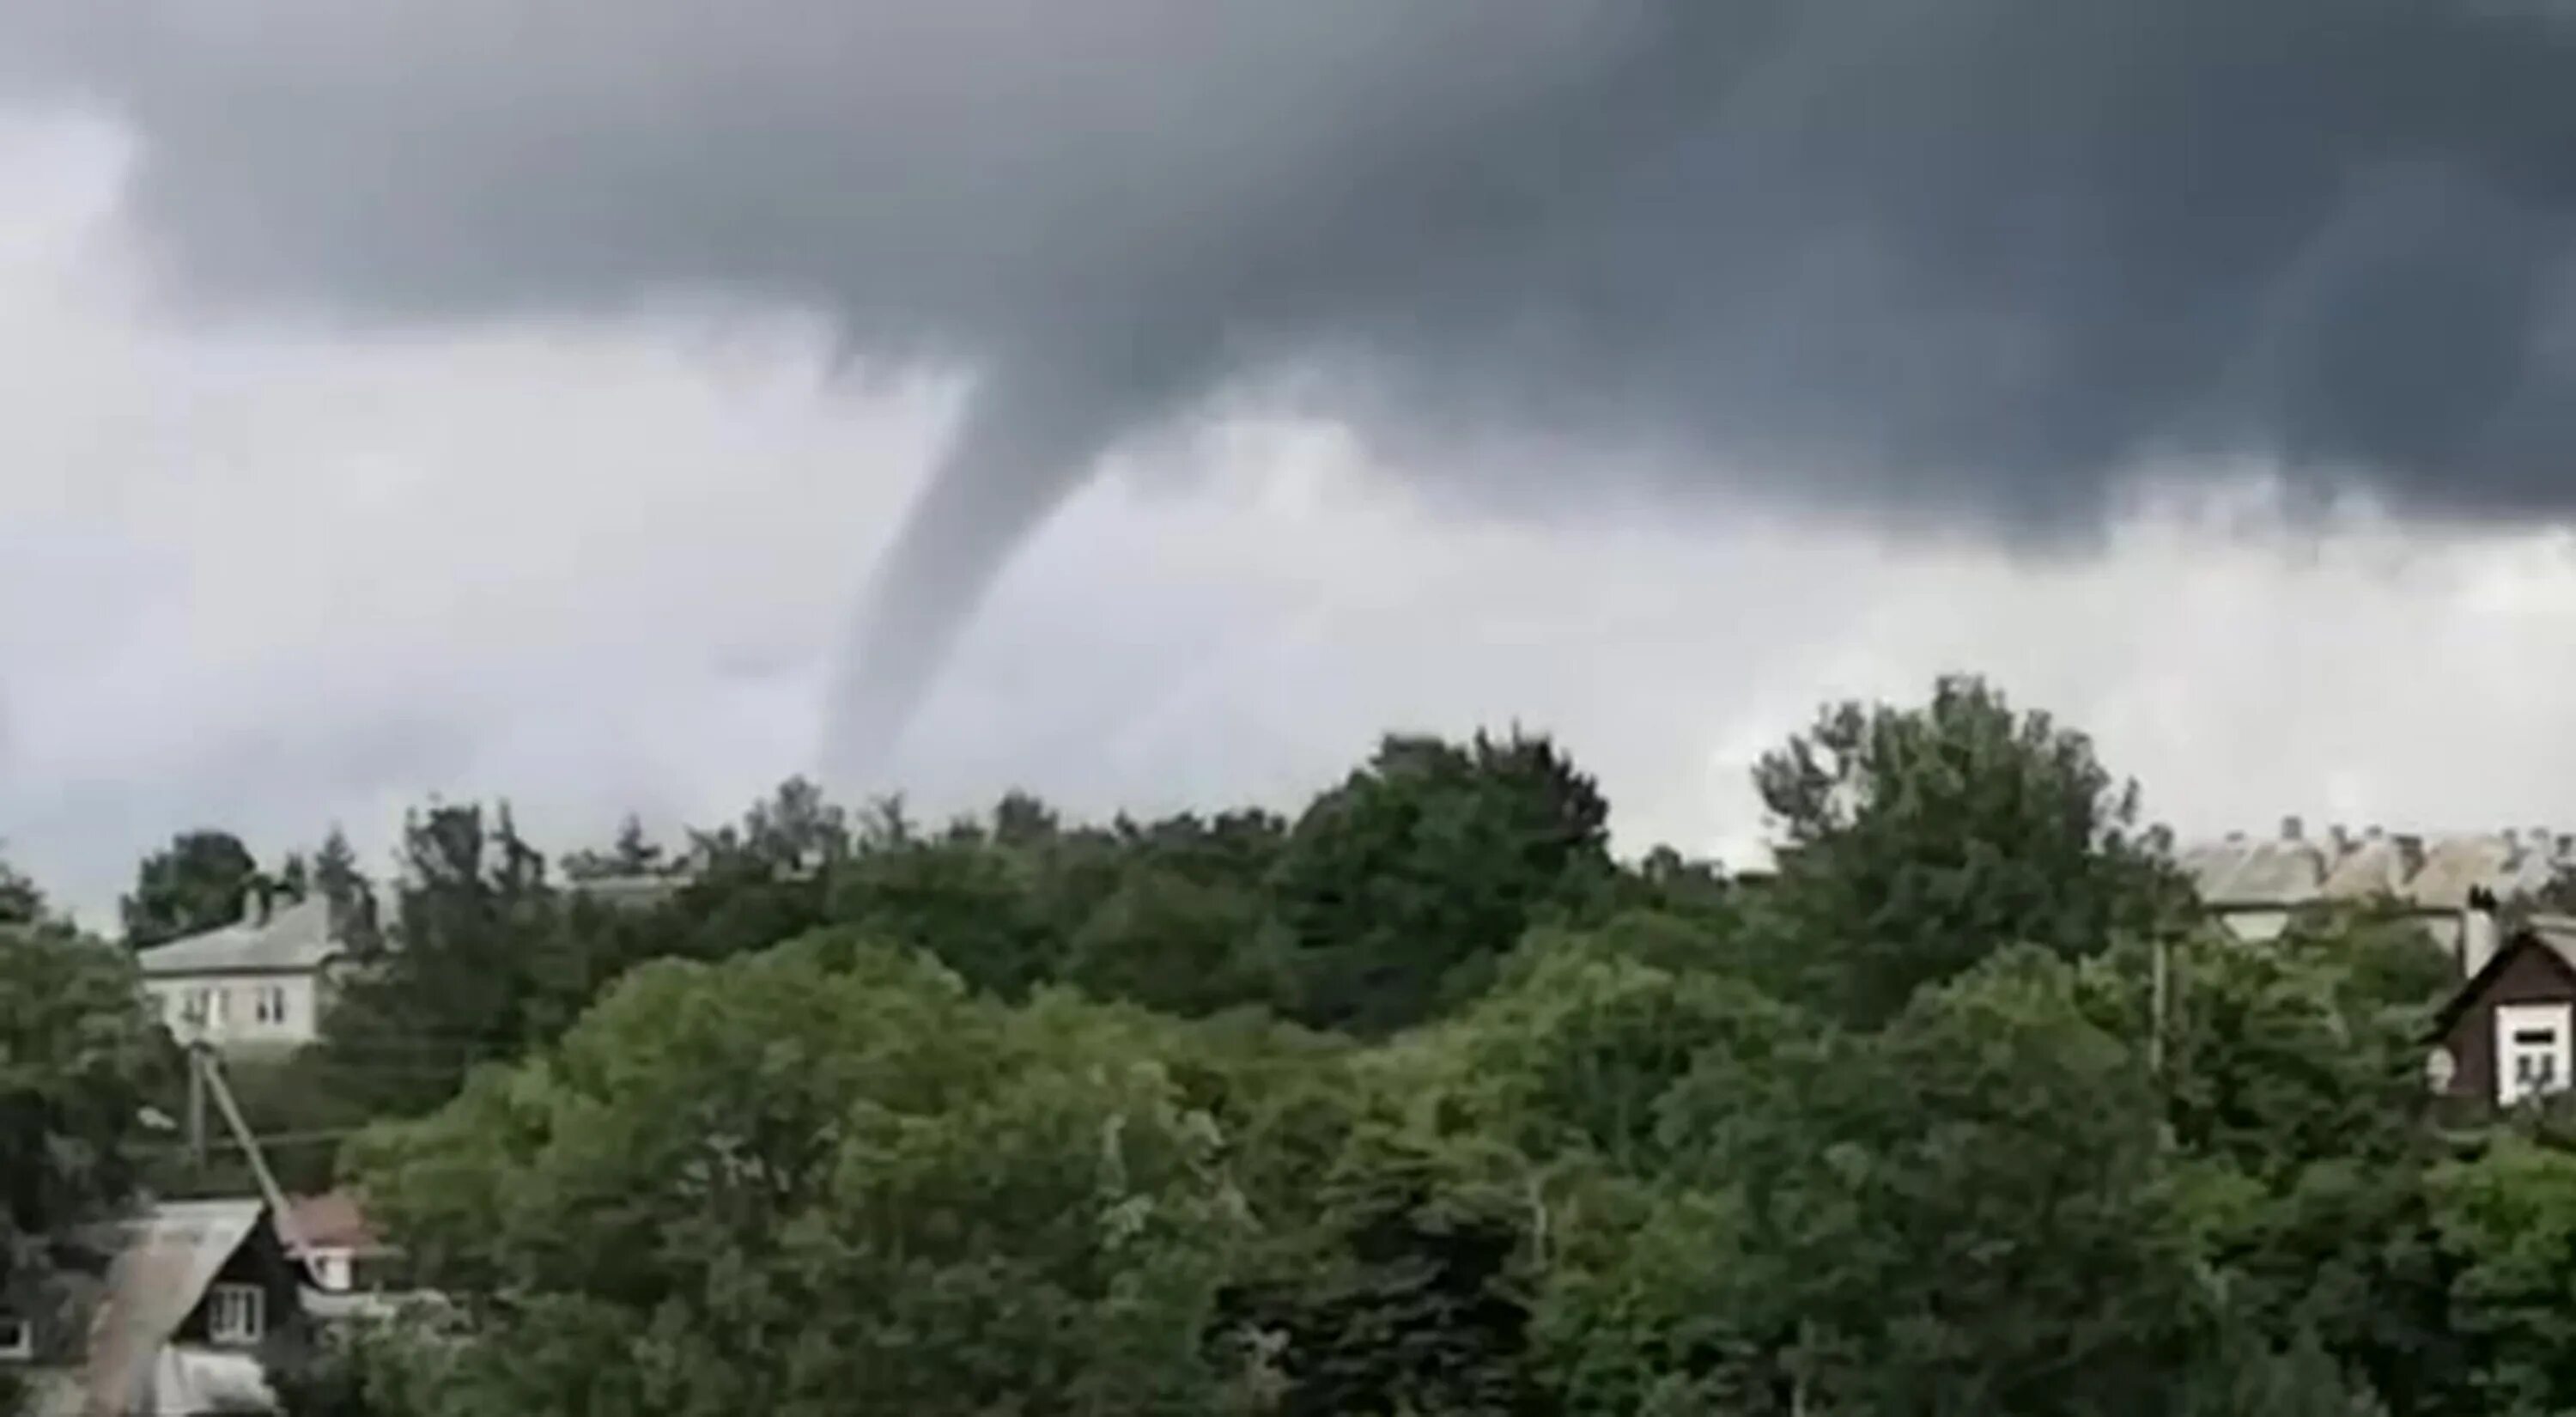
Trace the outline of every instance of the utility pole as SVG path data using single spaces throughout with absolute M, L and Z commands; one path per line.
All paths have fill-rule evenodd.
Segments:
M 189 1158 L 195 1178 L 202 1183 L 207 1169 L 207 1094 L 205 1053 L 206 1045 L 201 1041 L 192 1041 L 186 1048 L 188 1093 L 187 1098 L 186 1135 Z
M 2151 974 L 2151 1022 L 2148 1050 L 2151 1075 L 2161 1079 L 2165 1069 L 2166 1035 L 2170 990 L 2170 939 L 2160 930 L 2153 939 Z
M 278 1182 L 210 1047 L 196 1053 L 192 1076 L 199 1080 L 200 1094 L 210 1093 L 237 1145 L 243 1151 L 279 1239 L 304 1268 L 307 1279 L 319 1283 L 301 1235 L 295 1231 L 292 1204 Z

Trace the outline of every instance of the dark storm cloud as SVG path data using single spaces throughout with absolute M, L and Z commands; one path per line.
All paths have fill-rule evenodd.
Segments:
M 2362 482 L 2416 510 L 2470 516 L 2563 512 L 2576 498 L 2576 357 L 2569 255 L 2576 210 L 2576 42 L 2562 16 L 2441 0 L 594 0 L 459 0 L 394 7 L 316 0 L 117 6 L 34 0 L 46 59 L 135 122 L 146 143 L 134 198 L 170 269 L 208 297 L 292 300 L 401 319 L 596 307 L 666 291 L 727 290 L 828 308 L 867 357 L 950 359 L 987 377 L 968 426 L 880 584 L 857 664 L 874 691 L 844 736 L 887 734 L 996 567 L 1109 445 L 1226 384 L 1290 367 L 1325 371 L 1351 413 L 1376 428 L 1518 427 L 1659 441 L 1666 496 L 1720 481 L 1888 514 L 2040 532 L 2087 526 L 2140 460 L 2241 455 L 2282 462 L 2312 487 Z

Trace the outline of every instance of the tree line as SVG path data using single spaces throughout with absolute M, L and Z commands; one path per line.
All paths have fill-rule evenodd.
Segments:
M 1666 850 L 1615 860 L 1598 786 L 1543 736 L 1398 737 L 1292 817 L 1257 809 L 1081 824 L 1016 794 L 976 818 L 930 828 L 891 801 L 848 812 L 802 781 L 666 851 L 641 833 L 551 860 L 498 807 L 434 805 L 415 814 L 381 885 L 332 848 L 273 873 L 279 891 L 330 890 L 364 957 L 320 1043 L 243 1086 L 300 1184 L 354 1183 L 445 1303 L 348 1335 L 285 1395 L 311 1417 L 790 1413 L 1371 1415 L 2559 1413 L 2576 1395 L 2576 1130 L 2546 1106 L 2472 1126 L 2436 1115 L 2422 1074 L 2426 1026 L 2452 968 L 2416 927 L 2366 907 L 2310 914 L 2261 948 L 2214 929 L 2085 735 L 1963 676 L 1909 705 L 1831 705 L 1755 770 L 1778 861 L 1747 875 Z M 0 875 L 0 1015 L 5 1147 L 92 1160 L 10 1198 L 20 1250 L 158 1184 L 156 1139 L 125 1120 L 166 1084 L 121 951 L 79 939 Z M 185 838 L 141 867 L 124 918 L 134 940 L 221 921 L 258 865 Z M 580 884 L 659 874 L 671 887 L 640 906 Z

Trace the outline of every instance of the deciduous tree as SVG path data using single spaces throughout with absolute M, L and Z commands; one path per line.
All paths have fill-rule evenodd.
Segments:
M 49 1267 L 53 1250 L 84 1223 L 112 1214 L 132 1197 L 152 1141 L 142 1110 L 174 1063 L 165 1037 L 145 1009 L 133 964 L 122 952 L 60 926 L 0 926 L 0 1293 L 16 1293 L 11 1280 Z
M 719 965 L 655 964 L 623 982 L 555 1051 L 476 1081 L 446 1112 L 370 1140 L 358 1160 L 370 1196 L 407 1239 L 432 1282 L 490 1296 L 473 1350 L 435 1410 L 450 1413 L 611 1410 L 637 1414 L 1094 1412 L 1194 1414 L 1229 1411 L 1235 1376 L 1209 1341 L 1211 1315 L 1249 1221 L 1224 1165 L 1224 1136 L 1174 1081 L 1167 1026 L 1055 997 L 1012 1011 L 920 959 L 820 941 Z
M 242 917 L 247 894 L 263 882 L 257 861 L 239 838 L 227 832 L 208 829 L 183 833 L 138 865 L 135 889 L 121 900 L 120 909 L 127 945 L 139 949 L 232 924 Z
M 1613 876 L 1607 850 L 1607 806 L 1596 786 L 1549 739 L 1516 734 L 1502 740 L 1481 734 L 1464 745 L 1423 737 L 1390 736 L 1367 765 L 1312 804 L 1295 825 L 1272 875 L 1273 906 L 1296 949 L 1302 992 L 1295 1011 L 1306 1022 L 1377 1036 L 1428 1018 L 1446 1001 L 1470 992 L 1534 922 L 1599 904 Z
M 2186 917 L 2190 893 L 2178 874 L 2140 839 L 2136 785 L 2114 777 L 2097 759 L 2091 740 L 2041 712 L 2018 712 L 2000 691 L 1973 677 L 1940 679 L 1928 704 L 1915 709 L 1842 703 L 1757 766 L 1755 784 L 1784 841 L 1777 882 L 1766 895 L 1790 924 L 1774 972 L 1777 985 L 1864 1025 L 1894 1016 L 1918 987 L 1957 975 L 2001 947 L 2024 942 L 2065 957 L 2099 952 L 2120 938 L 2171 929 Z

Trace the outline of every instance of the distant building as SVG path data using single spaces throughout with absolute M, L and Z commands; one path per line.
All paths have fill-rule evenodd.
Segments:
M 2472 919 L 2480 902 L 2512 902 L 2538 893 L 2576 862 L 2576 840 L 2545 828 L 2438 837 L 2388 833 L 2375 826 L 2357 833 L 2338 826 L 2312 837 L 2297 818 L 2288 818 L 2274 836 L 2254 837 L 2241 833 L 2186 848 L 2175 855 L 2209 912 L 2240 938 L 2254 942 L 2277 937 L 2301 909 L 2324 904 L 2380 902 L 2418 918 L 2431 938 L 2461 963 L 2463 975 L 2474 973 L 2485 961 L 2472 957 Z
M 571 877 L 560 888 L 569 897 L 614 908 L 643 910 L 660 906 L 674 899 L 692 883 L 691 878 L 673 872 Z
M 160 1016 L 177 1037 L 230 1049 L 260 1046 L 294 1047 L 317 1040 L 321 1015 L 330 1006 L 334 971 L 348 957 L 329 902 L 317 897 L 272 911 L 255 896 L 241 922 L 137 952 L 136 957 L 147 991 Z

